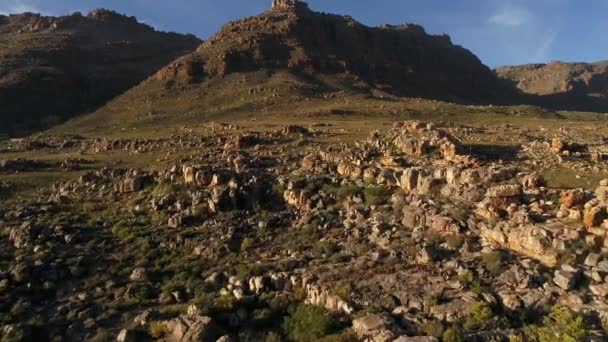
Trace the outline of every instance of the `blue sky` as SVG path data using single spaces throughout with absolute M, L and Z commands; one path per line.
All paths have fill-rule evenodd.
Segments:
M 365 24 L 372 26 L 383 24 L 416 23 L 424 26 L 427 32 L 435 34 L 448 33 L 454 42 L 471 50 L 486 64 L 492 67 L 554 60 L 591 62 L 608 59 L 608 1 L 602 0 L 309 0 L 310 5 L 314 10 L 343 14 L 349 14 Z M 219 29 L 226 21 L 260 13 L 269 7 L 271 0 L 0 0 L 0 14 L 28 11 L 39 12 L 50 15 L 62 15 L 76 11 L 87 12 L 95 8 L 104 7 L 126 14 L 131 15 L 161 30 L 192 33 L 204 39 Z

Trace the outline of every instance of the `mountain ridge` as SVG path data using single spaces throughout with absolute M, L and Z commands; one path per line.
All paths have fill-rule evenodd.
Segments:
M 394 26 L 368 27 L 347 16 L 314 12 L 298 1 L 298 6 L 277 6 L 261 14 L 228 23 L 217 33 L 207 40 L 194 52 L 181 58 L 175 63 L 161 70 L 157 75 L 160 80 L 170 83 L 197 83 L 206 77 L 223 76 L 230 72 L 249 71 L 263 67 L 280 68 L 309 74 L 320 73 L 349 73 L 372 85 L 389 86 L 395 94 L 416 96 L 423 95 L 447 99 L 476 100 L 491 98 L 493 94 L 475 94 L 489 88 L 488 84 L 499 89 L 497 80 L 488 68 L 470 51 L 453 44 L 447 35 L 436 36 L 428 35 L 421 26 L 411 24 Z
M 504 79 L 525 94 L 540 97 L 543 104 L 549 107 L 571 107 L 583 110 L 608 111 L 608 61 L 600 61 L 591 63 L 551 61 L 553 62 L 498 67 L 495 71 L 498 77 Z
M 0 115 L 0 133 L 21 134 L 48 127 L 77 115 L 94 109 L 140 82 L 174 59 L 192 50 L 201 42 L 195 36 L 155 31 L 152 27 L 138 22 L 135 17 L 128 17 L 106 9 L 97 9 L 85 16 L 77 12 L 68 16 L 50 17 L 29 13 L 0 17 Z

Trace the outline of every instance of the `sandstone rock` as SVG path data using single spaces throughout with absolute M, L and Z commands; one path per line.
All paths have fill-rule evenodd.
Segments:
M 529 190 L 534 189 L 538 189 L 543 186 L 544 186 L 546 182 L 545 181 L 542 176 L 539 175 L 535 173 L 531 173 L 533 174 L 528 174 L 522 177 L 521 182 L 521 183 L 524 188 Z
M 417 336 L 411 337 L 405 336 L 401 336 L 394 340 L 393 342 L 439 342 L 439 339 L 429 336 Z
M 205 168 L 183 165 L 182 172 L 184 176 L 184 182 L 187 184 L 192 184 L 198 186 L 208 186 L 212 181 L 213 176 L 211 172 Z
M 344 300 L 338 296 L 331 294 L 329 290 L 321 286 L 312 284 L 308 284 L 305 286 L 307 295 L 306 302 L 312 305 L 319 306 L 324 308 L 331 312 L 345 314 L 350 315 L 353 311 L 353 307 Z
M 166 337 L 169 341 L 192 342 L 216 342 L 218 337 L 220 337 L 219 331 L 210 317 L 198 315 L 184 315 L 169 321 L 158 322 L 165 327 L 166 332 Z
M 307 211 L 312 209 L 313 205 L 309 197 L 309 193 L 304 190 L 286 190 L 283 195 L 283 197 L 287 204 L 301 211 Z
M 486 196 L 492 198 L 500 198 L 517 197 L 522 195 L 522 188 L 518 185 L 498 185 L 488 189 Z
M 556 270 L 554 275 L 553 282 L 561 288 L 566 291 L 568 291 L 572 289 L 576 284 L 577 278 L 577 274 L 572 272 L 569 272 L 561 270 Z
M 608 261 L 600 261 L 596 266 L 594 270 L 601 272 L 605 274 L 608 274 Z
M 395 328 L 393 320 L 387 316 L 376 314 L 369 314 L 360 318 L 353 320 L 352 325 L 353 331 L 356 336 L 367 341 L 380 342 L 384 342 L 395 341 L 396 335 L 393 331 Z
M 523 306 L 523 304 L 520 298 L 516 295 L 512 293 L 506 291 L 502 291 L 498 293 L 498 295 L 502 303 L 505 308 L 514 312 L 516 312 L 520 310 Z
M 600 255 L 593 253 L 589 253 L 585 259 L 584 264 L 589 267 L 596 267 L 601 257 Z
M 116 339 L 117 342 L 133 342 L 137 341 L 136 331 L 128 329 L 124 329 L 119 332 L 119 333 Z
M 589 288 L 592 293 L 596 296 L 600 297 L 601 298 L 607 298 L 608 296 L 608 283 L 604 283 L 602 284 L 595 284 L 589 285 Z
M 133 270 L 129 278 L 131 281 L 138 282 L 146 282 L 148 279 L 147 272 L 145 268 L 141 267 Z
M 309 134 L 310 132 L 309 130 L 304 127 L 297 125 L 288 125 L 283 128 L 281 132 L 285 135 L 298 134 Z
M 145 178 L 140 176 L 134 176 L 132 177 L 128 177 L 122 180 L 118 181 L 114 184 L 114 191 L 118 193 L 130 193 L 139 191 L 143 189 L 145 184 Z
M 353 329 L 357 335 L 361 336 L 365 336 L 367 333 L 386 328 L 388 326 L 391 324 L 391 320 L 384 316 L 377 314 L 369 314 L 365 316 L 354 320 L 353 319 L 352 325 Z
M 568 148 L 568 144 L 562 140 L 558 138 L 554 138 L 551 143 L 551 149 L 550 147 L 551 152 L 558 154 L 564 151 Z
M 581 209 L 584 204 L 586 197 L 585 192 L 581 189 L 576 189 L 574 190 L 570 190 L 562 192 L 560 196 L 560 201 L 563 206 L 568 209 L 578 208 Z
M 544 229 L 538 226 L 532 225 L 523 225 L 506 232 L 502 232 L 499 228 L 491 229 L 483 229 L 480 236 L 488 242 L 513 251 L 522 255 L 538 260 L 548 266 L 553 267 L 557 264 L 558 258 L 558 253 L 553 247 L 552 240 Z
M 606 185 L 606 180 L 605 180 L 601 182 L 600 185 L 595 191 L 596 198 L 605 203 L 608 203 L 608 185 Z
M 601 225 L 605 219 L 608 219 L 608 214 L 606 206 L 593 206 L 585 209 L 583 219 L 584 224 L 588 227 L 597 227 Z
M 449 322 L 455 322 L 460 321 L 466 318 L 470 314 L 471 310 L 471 303 L 461 299 L 455 299 L 450 302 L 433 306 L 430 308 L 429 313 L 430 315 L 439 320 L 443 320 Z

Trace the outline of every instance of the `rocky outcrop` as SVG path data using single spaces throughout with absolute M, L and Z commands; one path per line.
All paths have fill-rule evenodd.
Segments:
M 3 71 L 0 77 L 0 134 L 5 133 L 16 135 L 47 127 L 97 107 L 147 78 L 160 68 L 178 57 L 195 49 L 201 42 L 193 36 L 159 32 L 131 17 L 124 16 L 112 11 L 100 9 L 92 12 L 86 17 L 78 13 L 62 17 L 47 17 L 29 13 L 3 17 L 0 21 L 0 44 L 4 47 L 0 53 L 0 67 Z
M 392 129 L 398 134 L 394 141 L 394 145 L 407 155 L 418 157 L 422 157 L 431 154 L 437 154 L 442 157 L 449 160 L 453 159 L 459 154 L 460 148 L 460 143 L 445 131 L 436 128 L 431 124 L 427 124 L 417 121 L 407 121 L 396 123 Z
M 167 341 L 192 342 L 215 342 L 221 335 L 218 329 L 210 317 L 203 316 L 195 312 L 193 312 L 168 321 L 163 321 L 156 323 L 163 326 L 166 332 L 165 337 Z
M 511 228 L 507 226 L 498 227 L 491 229 L 482 229 L 480 236 L 487 242 L 498 247 L 511 250 L 516 253 L 535 259 L 550 267 L 557 265 L 558 258 L 558 254 L 553 245 L 553 241 L 548 231 L 539 226 L 528 225 Z

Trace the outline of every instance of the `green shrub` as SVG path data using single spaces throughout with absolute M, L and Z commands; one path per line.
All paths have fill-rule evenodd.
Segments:
M 264 342 L 282 342 L 283 340 L 279 334 L 275 332 L 268 332 L 264 338 Z
M 424 238 L 425 240 L 428 244 L 433 246 L 437 246 L 443 243 L 444 239 L 440 232 L 434 229 L 427 229 L 424 234 Z
M 156 322 L 155 322 L 150 325 L 149 331 L 149 335 L 153 338 L 155 339 L 159 339 L 162 338 L 166 333 L 166 328 L 164 324 Z
M 470 316 L 465 322 L 464 325 L 465 329 L 470 330 L 476 330 L 480 329 L 483 325 L 485 323 L 493 317 L 493 312 L 489 305 L 486 302 L 480 301 L 473 304 Z
M 446 242 L 448 246 L 449 247 L 454 250 L 457 250 L 461 248 L 464 243 L 465 240 L 463 236 L 459 234 L 453 234 L 449 236 L 448 235 Z
M 453 327 L 450 327 L 444 331 L 440 339 L 444 342 L 462 342 L 463 338 L 462 334 L 457 328 Z
M 321 255 L 330 256 L 339 251 L 339 247 L 334 243 L 329 241 L 323 240 L 325 241 L 319 241 L 315 244 L 314 251 L 316 255 L 321 256 Z
M 337 194 L 340 200 L 344 200 L 348 197 L 362 194 L 363 190 L 362 188 L 356 185 L 352 184 L 348 184 L 341 187 L 337 189 Z
M 426 336 L 430 336 L 438 338 L 441 338 L 445 330 L 445 328 L 442 322 L 438 320 L 432 320 L 434 321 L 429 321 L 423 324 L 422 329 L 422 330 Z
M 126 243 L 134 241 L 137 237 L 136 233 L 133 230 L 128 223 L 123 221 L 119 221 L 119 222 L 112 226 L 111 231 L 113 235 L 117 237 L 121 241 Z
M 389 189 L 381 186 L 369 186 L 364 189 L 364 195 L 365 201 L 367 205 L 378 205 L 385 204 L 389 198 L 391 193 Z
M 252 247 L 254 243 L 253 239 L 247 237 L 243 239 L 240 246 L 240 251 L 243 253 L 247 251 Z
M 285 320 L 283 326 L 290 339 L 296 342 L 310 342 L 317 341 L 321 338 L 337 331 L 338 327 L 337 321 L 322 308 L 300 304 L 297 306 Z
M 543 324 L 540 326 L 533 326 L 526 328 L 525 332 L 527 336 L 534 341 L 543 342 L 553 342 L 557 341 L 572 342 L 584 341 L 588 334 L 581 316 L 573 314 L 568 308 L 555 306 L 552 309 L 551 313 L 543 320 Z
M 481 259 L 482 264 L 490 273 L 495 274 L 495 275 L 500 273 L 502 266 L 502 256 L 500 252 L 489 252 L 491 253 L 484 254 Z
M 479 280 L 475 276 L 473 272 L 467 270 L 467 271 L 464 272 L 458 275 L 458 279 L 473 292 L 479 294 L 482 292 L 482 286 Z

